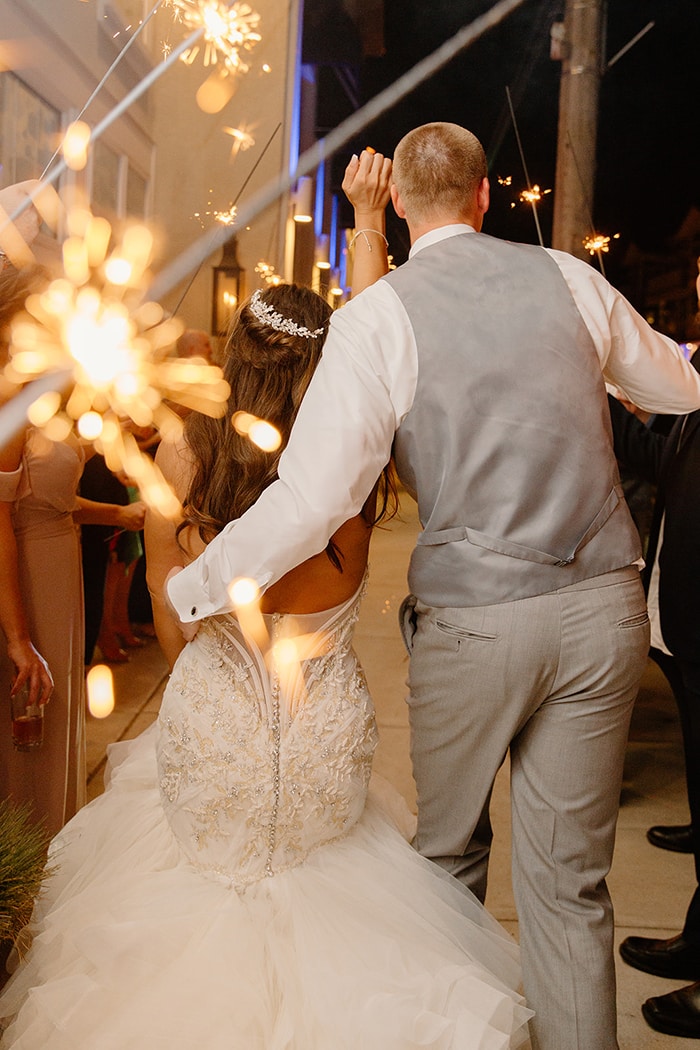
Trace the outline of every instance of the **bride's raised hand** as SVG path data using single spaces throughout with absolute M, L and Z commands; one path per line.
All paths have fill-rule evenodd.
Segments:
M 356 212 L 356 224 L 366 221 L 371 217 L 384 212 L 389 200 L 390 194 L 392 163 L 391 159 L 370 149 L 364 149 L 359 157 L 354 154 L 347 166 L 342 184 L 342 188 Z
M 389 267 L 385 231 L 385 214 L 390 195 L 392 164 L 390 159 L 367 148 L 358 157 L 354 155 L 347 166 L 342 187 L 355 212 L 355 233 L 349 246 L 354 247 L 352 275 L 352 296 L 356 295 L 388 272 Z

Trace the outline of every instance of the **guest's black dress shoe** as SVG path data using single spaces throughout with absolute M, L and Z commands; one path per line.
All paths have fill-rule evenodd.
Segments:
M 663 1033 L 682 1037 L 700 1039 L 700 983 L 696 983 L 665 995 L 651 998 L 642 1005 L 642 1012 L 645 1019 L 652 1028 Z
M 693 844 L 692 825 L 679 825 L 677 826 L 653 826 L 647 832 L 647 838 L 650 843 L 660 848 L 681 853 L 692 853 L 694 848 Z
M 664 940 L 632 936 L 625 939 L 620 946 L 620 955 L 628 964 L 637 969 L 661 977 L 684 980 L 700 980 L 700 946 L 690 944 L 680 935 Z

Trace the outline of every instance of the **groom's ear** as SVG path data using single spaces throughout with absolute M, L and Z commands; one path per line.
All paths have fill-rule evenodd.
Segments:
M 490 203 L 490 185 L 488 177 L 484 177 L 481 181 L 477 193 L 477 200 L 480 212 L 483 216 L 488 211 Z
M 393 182 L 390 187 L 391 200 L 395 211 L 398 217 L 405 220 L 406 214 L 398 190 Z

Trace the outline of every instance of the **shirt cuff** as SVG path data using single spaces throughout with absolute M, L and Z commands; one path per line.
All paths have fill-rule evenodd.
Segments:
M 196 621 L 211 613 L 211 609 L 205 608 L 210 604 L 195 580 L 191 582 L 189 578 L 192 574 L 192 566 L 188 566 L 169 579 L 166 585 L 166 589 L 169 600 L 183 623 L 187 623 Z
M 18 494 L 23 475 L 23 464 L 20 464 L 16 470 L 8 472 L 0 472 L 0 501 L 12 503 L 17 499 Z

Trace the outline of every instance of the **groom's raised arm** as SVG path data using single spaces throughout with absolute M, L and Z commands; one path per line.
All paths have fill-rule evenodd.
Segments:
M 253 578 L 262 590 L 309 557 L 323 550 L 332 534 L 347 520 L 359 512 L 390 456 L 395 430 L 413 401 L 417 371 L 414 339 L 408 320 L 389 285 L 380 281 L 334 314 L 321 361 L 307 391 L 279 466 L 279 478 L 237 522 L 230 523 L 192 564 L 172 578 L 168 585 L 169 598 L 184 623 L 232 609 L 229 587 L 239 577 Z

